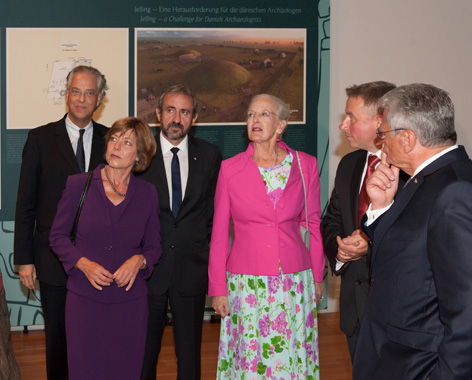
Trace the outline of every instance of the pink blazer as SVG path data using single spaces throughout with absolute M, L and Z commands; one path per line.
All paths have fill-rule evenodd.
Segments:
M 306 224 L 303 187 L 295 150 L 291 149 L 281 141 L 278 146 L 291 152 L 294 158 L 288 181 L 283 193 L 275 208 L 268 196 L 258 167 L 251 158 L 253 154 L 252 142 L 246 151 L 222 162 L 218 180 L 215 198 L 215 206 L 209 264 L 209 296 L 227 296 L 226 272 L 254 275 L 279 275 L 279 262 L 284 273 L 292 273 L 311 268 L 315 282 L 322 282 L 325 261 L 320 230 L 320 187 L 317 163 L 315 158 L 303 152 L 299 152 L 307 190 L 308 220 L 311 237 L 310 252 L 305 246 L 300 235 L 299 224 Z M 231 219 L 233 223 L 234 239 L 230 250 L 230 229 Z

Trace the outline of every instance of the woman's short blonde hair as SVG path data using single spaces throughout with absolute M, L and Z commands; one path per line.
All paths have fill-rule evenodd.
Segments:
M 108 131 L 105 137 L 105 143 L 108 144 L 112 136 L 116 134 L 121 135 L 130 130 L 134 131 L 137 145 L 137 155 L 139 159 L 133 168 L 133 172 L 141 172 L 147 169 L 150 164 L 151 160 L 156 153 L 156 144 L 154 136 L 149 126 L 143 121 L 134 117 L 127 117 L 115 121 L 111 128 Z

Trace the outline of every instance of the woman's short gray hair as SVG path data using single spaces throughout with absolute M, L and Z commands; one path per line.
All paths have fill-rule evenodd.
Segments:
M 288 107 L 286 103 L 277 97 L 267 94 L 258 94 L 253 97 L 250 102 L 248 107 L 248 111 L 250 109 L 253 102 L 258 99 L 262 98 L 266 98 L 272 101 L 275 105 L 277 109 L 275 113 L 281 121 L 282 120 L 288 121 L 288 120 L 290 116 L 290 112 Z

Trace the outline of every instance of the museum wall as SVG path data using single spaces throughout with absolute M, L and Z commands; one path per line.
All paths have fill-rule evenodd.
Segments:
M 458 143 L 464 145 L 472 154 L 472 129 L 470 125 L 470 111 L 472 107 L 472 97 L 470 91 L 472 87 L 472 49 L 470 49 L 470 38 L 472 34 L 472 2 L 468 0 L 453 0 L 449 1 L 435 0 L 359 0 L 353 1 L 331 0 L 330 119 L 330 189 L 333 184 L 336 167 L 341 157 L 352 149 L 345 143 L 344 134 L 337 129 L 343 116 L 346 98 L 344 89 L 350 85 L 379 80 L 385 80 L 399 85 L 419 82 L 432 84 L 449 92 L 455 105 Z

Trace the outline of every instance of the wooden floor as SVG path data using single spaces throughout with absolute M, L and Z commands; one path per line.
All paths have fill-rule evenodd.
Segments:
M 321 380 L 351 380 L 351 365 L 345 337 L 339 330 L 339 313 L 334 313 L 318 314 L 319 327 L 320 373 Z M 12 334 L 12 343 L 22 376 L 22 380 L 46 380 L 44 331 L 31 331 L 27 334 L 16 332 Z M 219 336 L 219 323 L 205 323 L 203 327 L 202 360 L 202 380 L 214 380 L 216 376 L 217 351 Z M 174 351 L 172 333 L 172 326 L 167 326 L 163 340 L 163 346 L 159 359 L 157 380 L 176 380 L 176 362 Z

